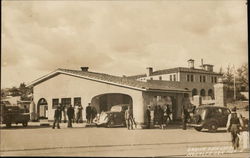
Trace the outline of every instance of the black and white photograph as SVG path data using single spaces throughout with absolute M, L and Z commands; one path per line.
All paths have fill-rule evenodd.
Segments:
M 250 157 L 249 133 L 248 28 L 248 0 L 243 0 L 1 0 L 1 93 L 0 116 L 0 157 L 42 156 L 93 157 L 219 157 L 246 158 Z

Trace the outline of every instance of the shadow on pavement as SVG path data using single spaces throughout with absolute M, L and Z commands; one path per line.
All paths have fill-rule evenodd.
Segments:
M 23 125 L 17 125 L 13 124 L 11 127 L 7 127 L 3 125 L 3 126 L 0 127 L 0 130 L 9 130 L 24 129 L 32 129 L 47 128 L 51 128 L 51 126 L 45 126 L 33 125 L 29 125 L 26 127 L 21 126 Z

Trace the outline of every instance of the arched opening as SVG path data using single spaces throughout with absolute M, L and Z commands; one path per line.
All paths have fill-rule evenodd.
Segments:
M 196 88 L 195 87 L 192 91 L 192 98 L 193 96 L 198 94 L 198 92 Z
M 41 119 L 48 119 L 48 104 L 45 98 L 41 98 L 41 100 L 40 98 L 37 104 L 37 116 L 38 120 Z
M 131 106 L 133 106 L 133 102 L 131 96 L 125 94 L 117 93 L 106 93 L 108 94 L 103 94 L 93 97 L 91 101 L 91 106 L 94 106 L 96 108 L 97 112 L 97 113 L 101 113 L 103 111 L 108 111 L 110 110 L 112 106 L 122 104 L 127 104 Z
M 201 89 L 200 94 L 200 96 L 204 97 L 206 94 L 204 89 Z
M 208 96 L 212 97 L 210 98 L 213 99 L 214 99 L 214 93 L 212 89 L 209 89 L 208 92 Z

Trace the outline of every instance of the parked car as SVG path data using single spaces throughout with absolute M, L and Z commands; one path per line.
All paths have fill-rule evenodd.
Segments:
M 10 127 L 12 123 L 19 124 L 17 123 L 22 123 L 22 124 L 25 128 L 28 124 L 29 119 L 30 121 L 30 117 L 29 113 L 26 112 L 25 109 L 23 109 L 18 106 L 13 106 L 6 104 L 3 102 L 1 102 L 0 108 L 1 106 L 0 117 L 0 123 L 2 124 L 6 124 L 7 127 Z
M 211 105 L 202 105 L 204 106 L 197 107 L 191 119 L 190 123 L 188 123 L 188 126 L 194 127 L 197 131 L 201 131 L 204 127 L 204 129 L 208 129 L 210 132 L 214 132 L 218 129 L 216 128 L 225 127 L 226 127 L 228 116 L 231 112 L 229 109 L 229 108 Z
M 97 126 L 102 126 L 109 127 L 126 126 L 125 117 L 125 112 L 128 108 L 131 105 L 125 104 L 118 104 L 120 105 L 116 105 L 112 106 L 110 111 L 105 112 L 101 112 L 101 114 L 95 119 L 94 124 L 95 122 Z

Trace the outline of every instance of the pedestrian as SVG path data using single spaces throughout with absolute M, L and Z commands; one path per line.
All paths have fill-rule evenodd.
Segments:
M 74 109 L 71 104 L 70 105 L 67 110 L 68 122 L 68 127 L 71 128 L 72 128 L 72 122 L 74 115 Z
M 158 121 L 159 119 L 159 124 L 161 129 L 164 129 L 163 123 L 164 117 L 164 112 L 160 105 L 158 105 L 158 114 L 159 118 Z
M 186 126 L 189 114 L 187 108 L 185 107 L 183 107 L 182 120 L 183 125 L 182 128 L 184 130 L 186 130 Z
M 57 126 L 57 128 L 60 129 L 60 125 L 59 124 L 61 115 L 59 114 L 61 113 L 60 108 L 58 105 L 56 109 L 54 112 L 54 122 L 52 128 L 53 129 L 54 129 L 56 124 Z
M 66 108 L 65 104 L 60 103 L 60 109 L 62 114 L 60 115 L 63 115 L 64 119 L 64 123 L 66 123 L 66 110 L 65 112 Z M 59 118 L 62 119 L 62 118 L 63 117 Z
M 158 106 L 156 105 L 154 109 L 154 113 L 153 124 L 156 125 L 158 124 Z
M 82 123 L 83 119 L 82 121 L 82 112 L 83 108 L 81 104 L 78 106 L 77 118 L 76 123 Z
M 86 108 L 86 115 L 87 123 L 90 124 L 91 111 L 91 107 L 89 102 L 88 105 Z
M 78 109 L 78 105 L 77 103 L 74 107 L 74 111 L 73 122 L 74 124 L 76 122 L 77 124 L 77 117 Z
M 169 122 L 172 121 L 171 117 L 170 116 L 172 112 L 171 112 L 169 104 L 167 104 L 166 107 L 166 112 L 167 120 L 169 120 Z
M 151 108 L 149 104 L 146 110 L 146 114 L 147 124 L 147 128 L 150 129 L 151 117 L 151 111 L 150 110 Z
M 235 151 L 236 150 L 237 150 L 239 146 L 239 136 L 238 136 L 240 133 L 240 128 L 243 127 L 243 123 L 242 116 L 240 114 L 236 113 L 236 108 L 235 106 L 232 110 L 232 113 L 228 115 L 227 127 L 227 131 L 230 132 L 231 132 L 231 137 L 232 145 Z
M 97 115 L 97 111 L 95 107 L 93 107 L 95 106 L 91 107 L 91 113 L 90 122 L 93 123 L 93 121 Z
M 133 126 L 134 120 L 133 119 L 132 110 L 130 106 L 129 106 L 127 110 L 125 111 L 125 115 L 126 125 L 129 131 L 130 129 L 133 130 Z

